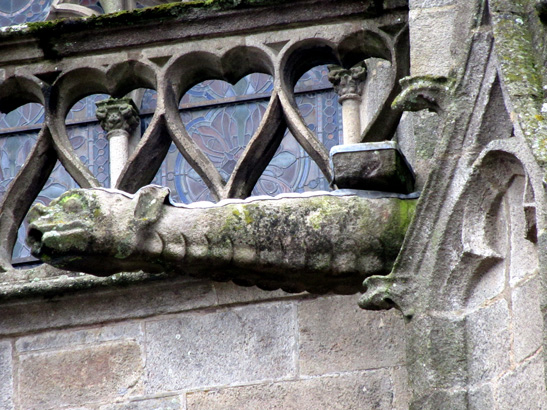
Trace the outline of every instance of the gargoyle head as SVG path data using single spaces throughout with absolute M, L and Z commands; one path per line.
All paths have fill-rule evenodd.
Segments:
M 87 272 L 102 272 L 106 275 L 122 271 L 146 270 L 150 272 L 163 271 L 162 267 L 154 258 L 154 253 L 161 253 L 161 244 L 154 243 L 153 225 L 161 216 L 163 208 L 169 194 L 169 189 L 156 186 L 148 186 L 143 188 L 133 196 L 118 191 L 102 189 L 77 189 L 66 192 L 48 206 L 37 204 L 31 209 L 28 216 L 29 222 L 27 241 L 33 255 L 52 265 L 63 269 Z

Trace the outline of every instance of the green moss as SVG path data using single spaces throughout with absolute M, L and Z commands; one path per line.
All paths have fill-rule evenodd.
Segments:
M 84 196 L 79 192 L 75 192 L 69 191 L 69 192 L 63 195 L 57 200 L 59 205 L 63 205 L 70 200 L 73 199 L 79 200 L 82 204 L 83 205 L 87 206 L 87 203 Z
M 415 213 L 415 211 L 418 200 L 407 200 L 393 199 L 398 207 L 398 213 L 397 217 L 392 219 L 392 223 L 383 229 L 380 240 L 384 245 L 387 251 L 395 256 L 398 254 L 402 242 Z
M 331 220 L 334 216 L 347 213 L 348 208 L 344 207 L 336 198 L 326 196 L 322 197 L 310 198 L 309 205 L 314 210 L 310 212 L 306 222 L 310 226 L 315 230 L 319 230 L 333 222 Z M 368 214 L 366 209 L 363 209 L 362 216 L 365 220 Z
M 209 10 L 214 12 L 239 8 L 246 8 L 273 5 L 291 2 L 288 0 L 197 0 L 181 3 L 172 3 L 151 7 L 133 10 L 88 17 L 64 19 L 49 21 L 28 23 L 24 25 L 5 28 L 0 36 L 20 36 L 30 34 L 35 36 L 40 40 L 44 39 L 44 35 L 48 35 L 47 40 L 52 43 L 51 38 L 60 34 L 95 28 L 114 27 L 146 23 L 156 23 L 164 19 L 182 18 L 187 15 L 199 13 L 201 15 Z
M 543 81 L 541 71 L 542 70 L 529 26 L 528 16 L 508 13 L 494 13 L 493 22 L 493 28 L 496 48 L 506 89 L 511 97 L 514 113 L 513 121 L 518 121 L 537 161 L 543 168 L 547 170 L 547 129 L 544 117 L 541 112 L 541 106 L 543 102 Z
M 230 214 L 226 217 L 222 231 L 224 232 L 228 232 L 231 230 L 236 230 L 244 229 L 246 224 L 248 225 L 254 222 L 256 216 L 252 216 L 251 211 L 251 204 L 245 204 L 241 205 L 232 205 L 233 208 Z M 222 218 L 222 216 L 220 215 L 217 217 Z
M 400 200 L 399 203 L 399 224 L 402 230 L 406 232 L 415 214 L 416 207 L 419 200 Z

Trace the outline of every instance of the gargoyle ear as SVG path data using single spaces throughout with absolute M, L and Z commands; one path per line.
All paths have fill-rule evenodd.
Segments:
M 161 214 L 163 205 L 169 202 L 168 200 L 170 192 L 168 188 L 155 185 L 151 185 L 140 188 L 133 199 L 136 203 L 134 211 L 135 218 L 147 224 L 152 223 L 158 220 Z

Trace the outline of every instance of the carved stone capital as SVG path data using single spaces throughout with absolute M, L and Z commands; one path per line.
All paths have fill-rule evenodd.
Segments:
M 360 100 L 364 87 L 364 85 L 367 75 L 367 69 L 365 61 L 362 61 L 349 69 L 345 69 L 336 65 L 328 65 L 329 72 L 328 76 L 329 80 L 333 85 L 336 92 L 340 97 L 339 102 L 342 104 L 343 100 L 352 99 L 356 99 Z
M 96 116 L 99 121 L 102 128 L 110 134 L 113 131 L 123 130 L 129 134 L 134 131 L 139 123 L 139 113 L 137 108 L 130 98 L 125 98 L 115 99 L 111 98 L 111 99 L 101 101 L 96 103 L 97 109 Z

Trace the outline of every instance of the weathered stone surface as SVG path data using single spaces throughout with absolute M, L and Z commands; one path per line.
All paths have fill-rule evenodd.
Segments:
M 169 396 L 167 397 L 139 400 L 132 401 L 128 403 L 107 405 L 105 406 L 101 406 L 98 410 L 179 410 L 183 409 L 182 405 L 182 401 L 179 396 Z
M 453 38 L 453 34 L 454 26 L 451 24 L 455 17 L 455 9 L 449 5 L 449 7 L 425 9 L 414 9 L 410 11 L 411 72 L 412 76 L 425 75 L 430 75 L 447 76 L 454 63 L 450 48 Z
M 27 240 L 34 255 L 57 267 L 100 275 L 107 275 L 123 271 L 176 272 L 222 280 L 232 279 L 237 284 L 254 285 L 270 290 L 280 288 L 293 292 L 309 291 L 315 293 L 335 292 L 352 293 L 362 289 L 362 280 L 368 275 L 387 273 L 394 262 L 415 209 L 416 200 L 392 198 L 367 198 L 353 194 L 323 193 L 272 198 L 252 198 L 248 200 L 222 203 L 172 206 L 169 202 L 169 189 L 156 186 L 146 186 L 133 196 L 122 192 L 99 189 L 69 191 L 46 207 L 36 204 L 29 213 L 29 232 Z
M 14 409 L 13 397 L 13 374 L 12 351 L 11 341 L 0 341 L 0 409 L 5 410 L 10 410 Z
M 508 353 L 510 349 L 509 309 L 505 300 L 500 300 L 494 304 L 478 311 L 468 316 L 467 321 L 467 326 L 469 357 L 469 375 L 471 382 L 476 383 L 487 381 L 495 377 L 510 366 L 510 357 Z
M 526 225 L 525 216 L 522 207 L 522 203 L 513 202 L 510 208 L 511 216 L 511 239 L 510 276 L 510 284 L 513 286 L 527 276 L 532 274 L 538 269 L 538 257 L 536 245 L 526 239 Z M 514 190 L 517 192 L 512 192 L 509 199 L 517 200 L 516 196 L 520 194 L 522 202 L 522 190 Z
M 414 191 L 414 176 L 408 164 L 399 150 L 395 142 L 366 143 L 337 146 L 332 148 L 330 153 L 333 166 L 334 182 L 339 189 L 360 189 L 408 194 Z
M 540 283 L 540 279 L 537 277 L 514 289 L 512 295 L 514 346 L 515 359 L 518 363 L 534 353 L 542 346 L 544 327 L 543 318 L 540 307 L 541 300 Z
M 433 403 L 444 395 L 435 396 L 441 389 L 464 388 L 468 379 L 466 358 L 467 353 L 465 340 L 466 334 L 465 323 L 463 319 L 437 314 L 439 315 L 416 315 L 408 325 L 406 335 L 408 339 L 407 352 L 407 363 L 411 389 L 418 392 L 428 392 L 424 395 L 433 395 Z M 456 395 L 452 398 L 457 401 L 461 399 Z
M 95 345 L 78 349 L 54 351 L 45 353 L 36 353 L 21 355 L 18 376 L 20 391 L 25 392 L 20 398 L 22 408 L 33 410 L 57 409 L 63 406 L 74 406 L 81 405 L 91 402 L 112 401 L 130 394 L 137 394 L 142 391 L 141 379 L 143 370 L 142 351 L 136 343 L 126 341 Z
M 416 190 L 421 190 L 425 184 L 425 180 L 431 170 L 432 164 L 432 158 L 434 154 L 438 139 L 438 132 L 439 116 L 435 113 L 424 111 L 417 112 L 405 112 L 402 116 L 398 131 L 399 138 L 397 138 L 399 147 L 411 165 L 415 173 L 416 177 L 415 186 Z M 404 137 L 406 135 L 414 135 L 412 139 Z
M 391 369 L 393 384 L 393 410 L 408 410 L 411 399 L 411 394 L 408 383 L 408 374 L 407 370 L 405 366 L 397 367 Z
M 468 405 L 467 394 L 465 391 L 460 390 L 456 391 L 444 389 L 438 389 L 423 397 L 414 397 L 409 409 L 410 410 L 461 410 L 466 409 Z
M 515 370 L 508 373 L 501 378 L 496 391 L 496 401 L 499 409 L 522 409 L 547 410 L 547 392 L 545 384 L 544 367 L 543 359 L 540 354 L 520 366 Z
M 281 382 L 267 385 L 237 387 L 187 394 L 187 410 L 208 410 L 212 409 L 235 410 L 254 410 L 258 409 L 283 410 L 324 409 L 335 410 L 360 410 L 364 409 L 385 410 L 392 410 L 393 397 L 390 376 L 388 370 L 381 370 L 355 373 L 331 377 L 323 377 L 305 380 Z
M 357 306 L 357 296 L 342 296 L 303 301 L 298 304 L 299 338 L 299 363 L 301 375 L 317 375 L 338 372 L 402 365 L 405 360 L 405 352 L 404 323 L 401 315 L 397 311 L 377 312 L 364 312 Z
M 110 98 L 102 101 L 96 102 L 97 109 L 96 112 L 96 116 L 99 121 L 102 128 L 108 132 L 115 130 L 123 130 L 130 134 L 140 122 L 138 109 L 132 99 L 128 97 L 123 98 L 117 99 Z
M 142 340 L 143 332 L 141 323 L 121 323 L 123 324 L 106 325 L 80 330 L 69 331 L 65 330 L 46 332 L 40 333 L 36 335 L 21 337 L 16 340 L 15 346 L 17 351 L 21 353 L 49 349 L 60 349 L 80 345 L 86 345 L 123 339 L 131 339 L 139 342 Z
M 236 285 L 232 282 L 217 282 L 213 284 L 217 297 L 219 305 L 223 305 L 256 301 L 273 299 L 290 297 L 294 298 L 295 294 L 288 293 L 281 290 L 270 291 L 266 291 L 254 286 L 248 287 L 244 287 Z
M 410 9 L 427 8 L 434 7 L 438 7 L 450 5 L 454 4 L 458 1 L 456 0 L 409 0 L 409 5 Z
M 391 90 L 385 86 L 389 81 L 392 74 L 391 67 L 391 63 L 387 60 L 375 58 L 366 59 L 368 71 L 366 87 L 363 92 L 361 105 L 360 108 L 360 115 L 361 129 L 364 130 L 370 125 L 378 108 L 388 96 Z
M 10 334 L 28 331 L 67 326 L 84 325 L 108 321 L 141 317 L 164 313 L 179 312 L 199 307 L 211 306 L 216 304 L 216 299 L 210 282 L 182 280 L 155 285 L 147 284 L 114 291 L 97 291 L 64 297 L 58 297 L 47 301 L 41 300 L 6 304 L 2 306 L 2 326 L 0 330 L 0 334 Z
M 506 265 L 503 260 L 481 274 L 480 280 L 478 280 L 474 287 L 470 290 L 470 294 L 467 303 L 468 307 L 472 308 L 480 306 L 490 299 L 493 299 L 504 291 L 506 284 Z
M 475 389 L 471 388 L 469 392 L 469 410 L 476 410 L 495 409 L 496 407 L 493 394 L 493 388 L 491 384 L 487 384 Z
M 362 101 L 362 96 L 367 76 L 367 65 L 365 61 L 361 61 L 349 69 L 345 69 L 337 65 L 328 65 L 329 72 L 328 77 L 329 81 L 333 84 L 334 90 L 339 96 L 338 102 L 342 105 L 342 117 L 343 139 L 343 144 L 355 144 L 361 142 L 360 106 Z
M 182 389 L 231 384 L 246 383 L 263 380 L 274 380 L 294 376 L 296 369 L 295 357 L 296 331 L 296 312 L 293 303 L 280 303 L 239 307 L 211 312 L 186 313 L 168 319 L 151 321 L 146 324 L 147 351 L 146 356 L 146 392 L 152 394 Z

